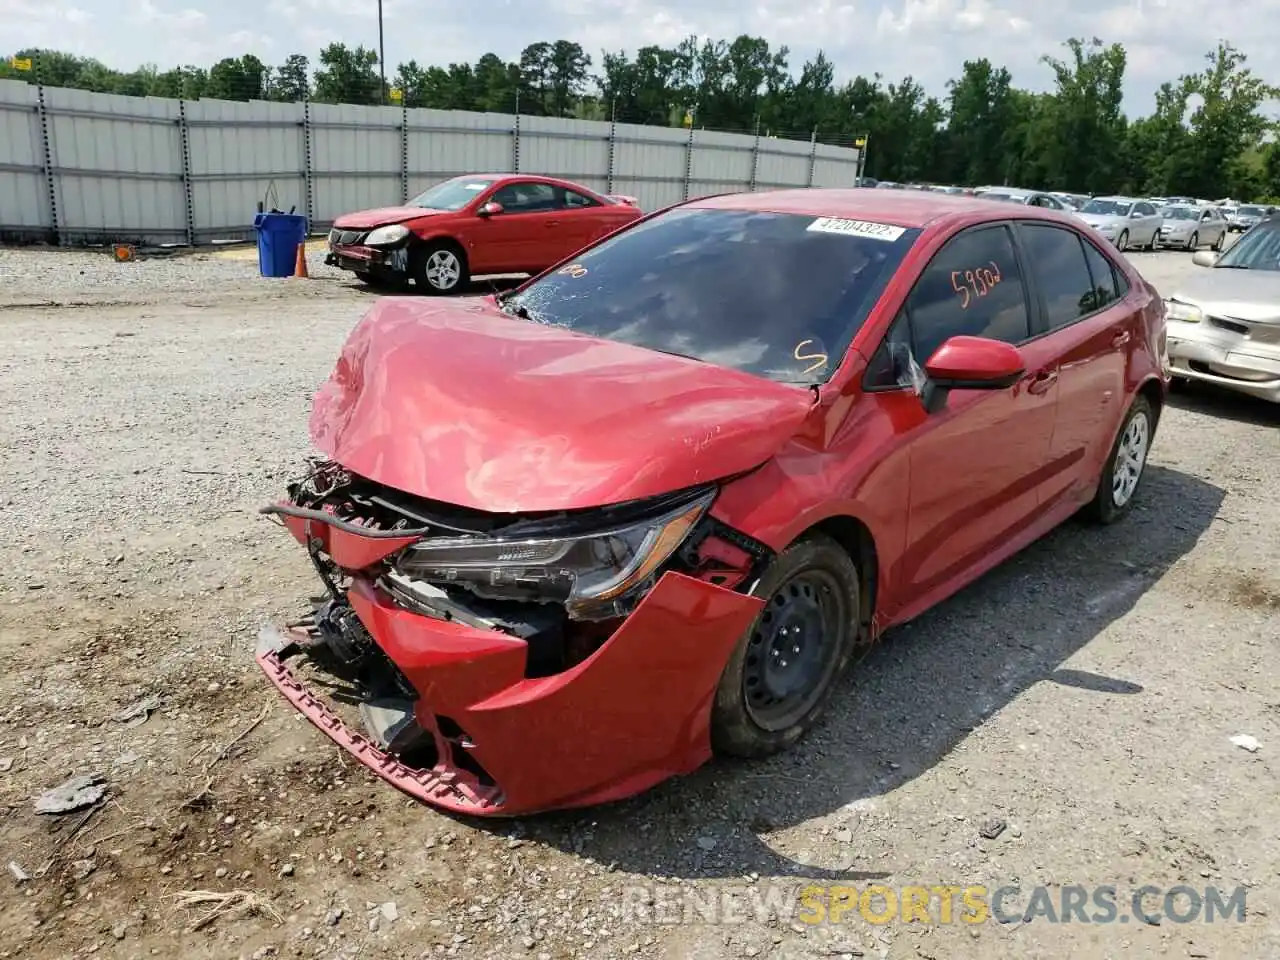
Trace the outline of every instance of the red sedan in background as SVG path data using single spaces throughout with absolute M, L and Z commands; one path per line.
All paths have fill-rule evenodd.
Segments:
M 791 746 L 818 720 L 855 648 L 930 608 L 1081 510 L 1102 524 L 1130 510 L 1167 393 L 1164 307 L 1155 289 L 1077 219 L 1045 209 L 901 190 L 794 190 L 699 199 L 646 217 L 504 296 L 433 303 L 385 298 L 356 327 L 314 405 L 310 436 L 322 455 L 271 513 L 310 551 L 329 596 L 296 628 L 264 628 L 256 655 L 272 682 L 327 735 L 401 790 L 449 810 L 496 816 L 618 800 L 721 754 L 759 758 Z M 310 691 L 328 669 L 347 677 L 362 702 L 358 715 Z
M 643 216 L 634 197 L 598 194 L 581 185 L 549 177 L 509 174 L 475 174 L 445 180 L 409 201 L 405 206 L 362 211 L 339 216 L 330 232 L 327 263 L 353 272 L 366 282 L 400 284 L 413 280 L 417 288 L 429 293 L 446 294 L 465 287 L 471 275 L 537 273 L 614 230 Z

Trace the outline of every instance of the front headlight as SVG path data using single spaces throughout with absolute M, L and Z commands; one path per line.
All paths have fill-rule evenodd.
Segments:
M 661 514 L 598 531 L 567 536 L 438 538 L 422 541 L 407 548 L 396 563 L 397 573 L 443 585 L 455 584 L 486 598 L 563 602 L 571 616 L 583 619 L 602 619 L 623 612 L 615 604 L 650 579 L 657 569 L 679 548 L 714 500 L 714 489 Z
M 1173 299 L 1165 300 L 1167 318 L 1189 323 L 1197 323 L 1203 319 L 1203 312 L 1199 307 Z
M 364 241 L 366 245 L 374 246 L 385 245 L 395 243 L 408 236 L 410 231 L 404 226 L 399 224 L 380 227 L 372 231 Z
M 1113 224 L 1098 224 L 1093 227 L 1101 234 L 1106 235 L 1116 232 Z

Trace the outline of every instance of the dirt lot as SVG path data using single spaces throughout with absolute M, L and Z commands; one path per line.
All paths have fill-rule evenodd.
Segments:
M 313 263 L 313 281 L 260 281 L 251 262 L 193 257 L 115 265 L 105 255 L 0 251 L 0 444 L 0 653 L 9 667 L 0 678 L 0 957 L 417 957 L 719 960 L 740 957 L 1249 957 L 1280 956 L 1280 846 L 1276 756 L 1280 749 L 1280 411 L 1201 388 L 1173 396 L 1134 515 L 1102 531 L 1071 523 L 913 625 L 893 632 L 852 673 L 824 726 L 789 755 L 758 765 L 717 764 L 616 807 L 495 824 L 458 822 L 409 801 L 358 767 L 290 709 L 261 676 L 250 656 L 257 623 L 292 614 L 316 586 L 302 551 L 254 510 L 278 491 L 305 452 L 309 398 L 371 297 Z M 1004 908 L 1019 914 L 1040 884 L 1056 902 L 1072 884 L 1117 886 L 1117 922 L 871 923 L 854 910 L 839 923 L 808 924 L 794 896 L 803 884 L 1020 887 Z M 1129 894 L 1140 886 L 1247 889 L 1246 921 L 1130 917 Z M 32 797 L 78 773 L 104 776 L 108 792 L 100 806 L 58 817 L 34 813 Z M 1133 255 L 1162 290 L 1192 269 L 1188 254 Z M 1230 742 L 1241 733 L 1261 742 L 1255 753 Z

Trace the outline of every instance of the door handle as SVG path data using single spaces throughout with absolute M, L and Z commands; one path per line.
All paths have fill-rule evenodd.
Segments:
M 1130 333 L 1126 331 L 1116 334 L 1112 339 L 1111 344 L 1113 348 L 1118 348 L 1128 343 L 1130 339 Z
M 1045 370 L 1038 373 L 1033 377 L 1027 389 L 1030 394 L 1042 395 L 1048 392 L 1051 387 L 1057 382 L 1059 374 L 1057 370 Z
M 545 222 L 547 227 L 559 226 L 560 221 L 556 220 L 549 220 Z

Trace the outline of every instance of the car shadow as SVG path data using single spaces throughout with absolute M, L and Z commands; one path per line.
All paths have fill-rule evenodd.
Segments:
M 986 720 L 1037 682 L 1061 683 L 1094 696 L 1142 696 L 1143 687 L 1129 679 L 1064 668 L 1060 665 L 1126 612 L 1177 560 L 1190 551 L 1216 516 L 1225 492 L 1197 478 L 1152 464 L 1130 514 L 1119 524 L 1101 528 L 1073 519 L 914 622 L 895 629 L 851 668 L 820 726 L 786 753 L 760 762 L 714 761 L 690 776 L 669 781 L 637 797 L 612 805 L 501 822 L 483 822 L 481 828 L 553 846 L 619 870 L 663 878 L 738 878 L 751 874 L 854 880 L 880 878 L 885 874 L 854 871 L 851 855 L 841 868 L 816 867 L 776 852 L 766 835 L 886 794 L 926 773 Z M 1038 625 L 1029 633 L 1014 628 L 1022 624 Z
M 511 289 L 523 282 L 527 277 L 496 276 L 475 278 L 464 287 L 449 295 L 453 297 L 483 296 Z M 347 289 L 373 297 L 394 296 L 408 297 L 427 296 L 412 284 L 401 286 L 368 284 L 353 278 L 345 280 L 343 284 Z
M 1184 411 L 1199 413 L 1207 416 L 1260 426 L 1280 426 L 1280 404 L 1272 403 L 1213 384 L 1200 381 L 1188 381 L 1169 393 L 1168 404 Z

